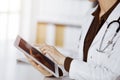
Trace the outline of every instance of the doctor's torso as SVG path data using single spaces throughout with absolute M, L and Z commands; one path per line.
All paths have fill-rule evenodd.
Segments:
M 101 44 L 102 39 L 107 28 L 107 27 L 111 21 L 116 20 L 120 17 L 120 4 L 117 5 L 117 6 L 111 13 L 105 22 L 102 26 L 100 30 L 99 30 L 97 34 L 93 40 L 88 51 L 88 56 L 87 58 L 88 62 L 92 62 L 91 61 L 97 64 L 101 64 L 105 62 L 108 58 L 109 61 L 110 56 L 114 55 L 119 53 L 115 53 L 114 50 L 112 50 L 113 46 L 114 45 L 114 48 L 120 50 L 120 46 L 118 49 L 117 47 L 118 43 L 117 45 L 118 40 L 117 42 L 116 39 L 119 39 L 120 33 L 120 31 L 115 38 L 114 37 L 113 43 L 116 41 L 116 44 L 111 44 L 110 46 L 105 49 L 104 53 L 97 51 L 97 48 L 98 50 Z M 82 60 L 83 58 L 83 53 L 84 41 L 90 26 L 94 18 L 94 17 L 92 14 L 90 17 L 89 15 L 86 21 L 82 27 L 81 39 L 79 45 L 80 43 L 79 52 L 80 54 L 79 55 Z M 116 24 L 114 24 L 110 26 L 106 34 L 102 44 L 102 48 L 106 47 L 106 45 L 108 44 L 108 40 L 109 42 L 111 38 L 115 33 L 115 32 L 118 27 L 118 25 Z M 114 52 L 114 54 L 112 53 Z

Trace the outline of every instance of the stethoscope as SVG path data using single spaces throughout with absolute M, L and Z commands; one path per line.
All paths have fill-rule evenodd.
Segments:
M 114 40 L 120 30 L 120 18 L 119 16 L 118 20 L 114 20 L 108 24 L 107 29 L 106 29 L 104 34 L 101 40 L 99 48 L 97 50 L 98 52 L 105 53 L 105 50 L 112 44 L 113 44 L 112 47 L 112 51 L 115 44 L 116 44 L 117 40 L 113 43 Z M 103 47 L 103 42 L 106 35 L 108 31 L 108 30 L 112 24 L 118 24 L 118 28 L 117 28 L 115 33 L 111 39 L 111 40 L 108 41 L 106 46 L 103 48 L 102 45 Z

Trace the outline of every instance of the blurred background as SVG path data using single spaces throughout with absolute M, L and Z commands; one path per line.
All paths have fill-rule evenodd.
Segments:
M 36 80 L 44 80 L 41 77 L 39 72 L 29 65 L 23 65 L 16 63 L 16 62 L 18 55 L 21 55 L 21 52 L 16 49 L 13 44 L 17 35 L 19 35 L 32 44 L 36 43 L 39 44 L 46 43 L 50 45 L 56 46 L 64 55 L 70 54 L 70 53 L 66 51 L 77 51 L 78 42 L 79 38 L 79 34 L 81 33 L 81 26 L 83 19 L 87 16 L 85 16 L 90 9 L 95 5 L 87 0 L 0 0 L 0 80 L 24 80 L 29 79 L 27 80 L 32 80 L 36 77 Z M 72 54 L 71 55 L 73 58 Z

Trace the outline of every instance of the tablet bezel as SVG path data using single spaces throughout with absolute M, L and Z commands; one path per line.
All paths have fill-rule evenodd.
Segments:
M 21 39 L 25 41 L 26 43 L 27 44 L 31 46 L 32 48 L 36 48 L 35 47 L 31 45 L 21 37 L 18 35 L 14 43 L 15 47 L 25 54 L 26 55 L 28 56 L 38 64 L 40 65 L 44 68 L 51 73 L 56 77 L 59 77 L 58 67 L 59 68 L 57 64 L 51 60 L 54 64 L 55 66 L 54 65 L 55 69 L 55 72 L 54 72 L 47 67 L 43 64 L 33 57 L 34 56 L 29 55 L 29 53 L 28 53 L 20 47 L 19 46 L 20 41 Z M 37 48 L 36 50 L 38 51 Z M 49 57 L 48 59 L 50 60 Z

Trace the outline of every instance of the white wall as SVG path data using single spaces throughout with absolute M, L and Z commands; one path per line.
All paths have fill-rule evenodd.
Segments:
M 39 21 L 43 21 L 52 22 L 65 24 L 80 25 L 80 21 L 83 15 L 87 13 L 85 12 L 89 11 L 87 10 L 90 9 L 92 5 L 91 2 L 90 2 L 87 0 L 38 0 L 40 1 L 36 3 L 39 4 L 34 6 L 38 7 L 36 13 L 37 11 L 37 18 L 35 18 Z
M 21 3 L 21 19 L 20 24 L 21 22 L 19 30 L 19 34 L 27 40 L 29 40 L 30 34 L 31 25 L 31 21 L 32 17 L 31 19 L 31 14 L 32 8 L 31 10 L 32 4 L 32 0 L 22 0 Z
M 22 19 L 21 26 L 25 28 L 20 30 L 23 32 L 19 33 L 27 38 L 26 39 L 30 40 L 29 41 L 33 43 L 35 42 L 36 32 L 37 22 L 41 21 L 50 22 L 60 23 L 67 24 L 76 25 L 80 26 L 81 25 L 81 21 L 83 17 L 86 13 L 92 6 L 92 2 L 91 4 L 88 0 L 23 0 L 22 7 L 23 5 L 22 12 Z M 69 47 L 71 46 L 70 45 L 76 44 L 76 40 L 79 39 L 74 36 L 79 36 L 80 31 L 79 33 L 80 27 L 79 29 L 74 27 L 74 26 L 72 27 L 66 27 L 65 32 L 65 38 L 64 42 L 66 49 L 67 47 L 72 48 L 74 48 L 74 46 Z M 49 43 L 54 44 L 53 38 L 49 38 L 51 37 L 51 35 L 47 35 Z M 55 30 L 53 28 L 53 35 Z M 49 28 L 51 32 L 52 32 L 52 29 Z M 54 35 L 52 36 L 53 37 L 54 37 Z M 49 31 L 48 33 L 50 33 Z M 51 24 L 50 25 L 51 27 Z

